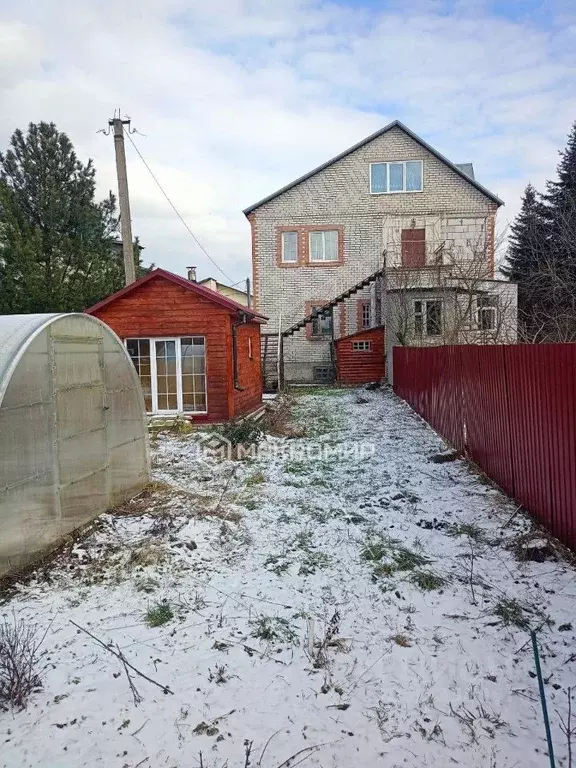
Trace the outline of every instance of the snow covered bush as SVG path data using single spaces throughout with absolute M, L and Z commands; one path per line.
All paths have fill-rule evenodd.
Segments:
M 40 650 L 44 637 L 38 638 L 38 627 L 23 620 L 10 621 L 6 618 L 0 625 L 0 709 L 6 709 L 11 706 L 20 709 L 25 708 L 30 695 L 42 685 L 40 674 L 40 664 L 42 655 Z

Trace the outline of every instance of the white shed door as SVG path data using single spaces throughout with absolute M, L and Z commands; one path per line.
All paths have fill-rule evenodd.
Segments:
M 106 508 L 109 492 L 105 392 L 103 370 L 103 353 L 100 339 L 79 339 L 53 339 L 53 382 L 55 403 L 60 502 L 62 517 L 68 519 L 79 517 L 85 520 L 91 510 L 96 512 Z

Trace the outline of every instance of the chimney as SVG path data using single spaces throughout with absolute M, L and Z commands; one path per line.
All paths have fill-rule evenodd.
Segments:
M 197 281 L 196 274 L 196 266 L 189 266 L 188 268 L 187 266 L 188 273 L 187 271 L 188 280 L 192 282 L 196 282 Z

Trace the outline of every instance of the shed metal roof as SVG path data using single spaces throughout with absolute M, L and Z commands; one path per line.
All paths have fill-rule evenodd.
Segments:
M 412 131 L 399 120 L 395 120 L 343 152 L 254 204 L 245 209 L 243 213 L 247 216 L 258 208 L 267 203 L 340 160 L 396 127 L 404 132 L 465 180 L 485 195 L 499 206 L 505 204 L 497 196 L 475 180 L 471 162 L 458 165 L 454 164 L 424 140 Z

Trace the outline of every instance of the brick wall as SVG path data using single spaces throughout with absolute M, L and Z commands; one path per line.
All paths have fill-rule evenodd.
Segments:
M 330 299 L 381 267 L 383 248 L 388 250 L 390 264 L 401 264 L 401 229 L 414 227 L 425 228 L 429 258 L 433 252 L 431 244 L 445 242 L 445 252 L 459 259 L 469 257 L 473 249 L 485 248 L 487 271 L 492 269 L 491 244 L 496 207 L 493 202 L 397 127 L 255 210 L 249 216 L 252 229 L 253 275 L 256 308 L 270 318 L 267 331 L 276 331 L 280 314 L 284 327 L 304 317 L 307 300 L 320 297 Z M 326 266 L 308 265 L 304 259 L 298 267 L 278 267 L 279 230 L 286 227 L 299 230 L 305 238 L 309 227 L 341 228 L 342 264 Z M 423 159 L 423 191 L 371 196 L 369 185 L 369 162 Z M 287 340 L 285 347 L 287 370 L 296 370 L 298 362 L 311 363 L 330 360 L 329 342 L 307 341 L 305 333 L 300 333 Z M 345 313 L 335 312 L 336 335 L 356 330 L 356 299 L 371 296 L 370 288 L 347 302 Z M 339 329 L 345 314 L 346 328 Z

